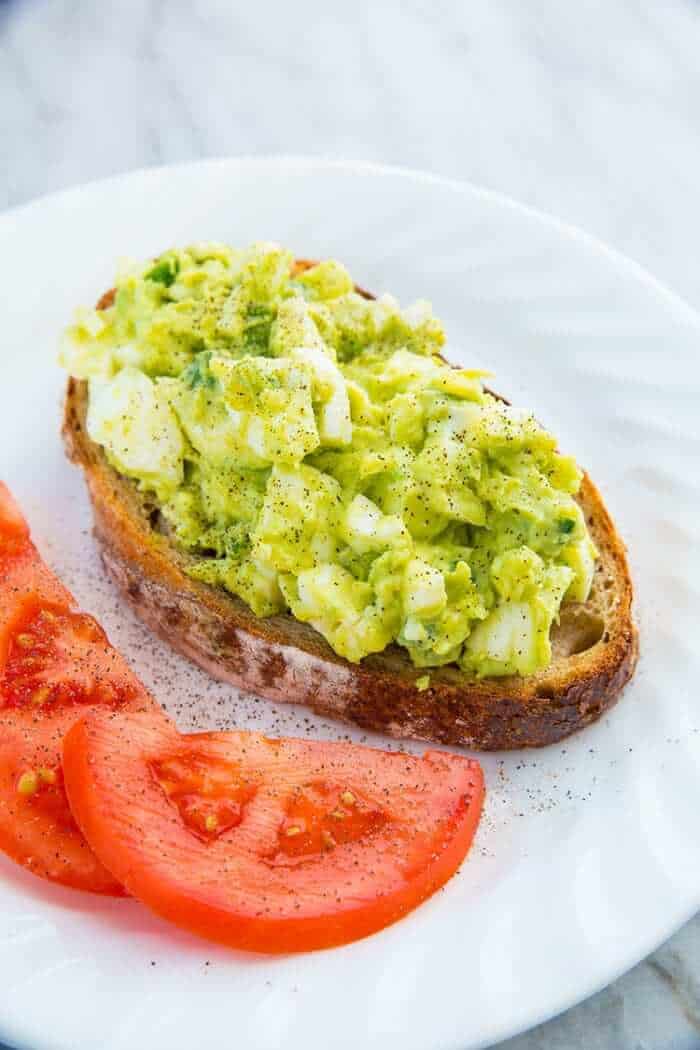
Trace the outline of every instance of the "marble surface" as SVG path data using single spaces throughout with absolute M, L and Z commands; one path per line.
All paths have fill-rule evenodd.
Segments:
M 551 0 L 474 0 L 469 5 L 456 0 L 389 0 L 341 5 L 321 0 L 239 2 L 235 0 L 50 0 L 0 0 L 0 209 L 67 185 L 140 166 L 235 153 L 308 153 L 384 161 L 466 178 L 502 191 L 581 226 L 629 254 L 700 309 L 700 136 L 697 131 L 700 96 L 700 4 L 695 0 L 582 0 L 574 5 Z M 551 1022 L 503 1044 L 501 1050 L 685 1050 L 700 1046 L 700 919 L 696 918 L 657 952 L 603 992 Z

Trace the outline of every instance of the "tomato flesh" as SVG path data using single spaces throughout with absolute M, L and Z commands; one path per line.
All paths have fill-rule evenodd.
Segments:
M 389 818 L 385 812 L 369 799 L 361 798 L 359 794 L 342 785 L 324 780 L 313 780 L 295 788 L 286 807 L 285 817 L 279 829 L 277 847 L 272 858 L 277 864 L 298 858 L 304 859 L 319 855 L 340 845 L 359 843 L 363 840 L 368 841 L 374 833 L 384 826 Z
M 231 763 L 207 761 L 207 757 L 191 752 L 185 755 L 156 760 L 150 763 L 151 772 L 156 782 L 177 810 L 184 824 L 196 835 L 205 841 L 211 841 L 240 823 L 244 806 L 255 792 L 254 784 L 246 782 L 239 768 Z
M 143 692 L 141 685 L 129 676 L 114 674 L 115 652 L 110 645 L 102 628 L 92 616 L 66 608 L 37 603 L 30 603 L 8 634 L 8 648 L 2 685 L 2 704 L 4 708 L 39 709 L 48 712 L 77 705 L 106 703 L 112 706 L 122 706 Z
M 364 937 L 399 919 L 442 885 L 454 872 L 467 853 L 479 819 L 483 797 L 482 771 L 476 761 L 433 750 L 420 757 L 351 745 L 287 739 L 273 741 L 255 732 L 205 733 L 181 736 L 172 725 L 148 715 L 95 710 L 73 725 L 64 742 L 63 759 L 67 791 L 73 813 L 93 850 L 129 891 L 162 916 L 191 931 L 233 947 L 272 953 L 325 948 Z
M 150 696 L 110 644 L 100 625 L 90 616 L 75 609 L 73 598 L 43 562 L 31 541 L 25 521 L 5 486 L 0 483 L 0 849 L 36 874 L 67 885 L 107 894 L 124 895 L 123 887 L 100 862 L 88 846 L 73 817 L 66 797 L 61 760 L 62 739 L 72 724 L 88 710 L 98 705 L 111 709 L 158 710 Z

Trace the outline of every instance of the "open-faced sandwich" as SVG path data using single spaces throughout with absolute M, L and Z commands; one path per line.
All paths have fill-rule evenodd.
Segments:
M 84 469 L 105 565 L 143 621 L 211 674 L 269 698 L 305 704 L 319 712 L 392 734 L 486 749 L 538 746 L 560 739 L 596 719 L 613 703 L 635 668 L 638 638 L 631 614 L 632 588 L 623 544 L 594 485 L 535 418 L 488 391 L 479 371 L 451 367 L 443 357 L 445 333 L 425 302 L 402 310 L 390 296 L 375 298 L 358 288 L 340 263 L 295 261 L 291 253 L 265 243 L 244 251 L 202 243 L 124 268 L 95 309 L 81 310 L 63 342 L 62 361 L 70 375 L 63 426 L 68 453 Z

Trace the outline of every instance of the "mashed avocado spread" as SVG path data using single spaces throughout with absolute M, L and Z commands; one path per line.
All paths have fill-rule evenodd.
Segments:
M 573 459 L 557 452 L 555 439 L 529 414 L 505 404 L 484 390 L 480 371 L 450 367 L 440 357 L 446 335 L 425 301 L 404 309 L 386 295 L 372 302 L 356 292 L 346 268 L 330 260 L 302 270 L 294 266 L 292 254 L 275 245 L 257 244 L 244 252 L 214 243 L 170 251 L 145 264 L 125 266 L 117 278 L 114 304 L 103 310 L 81 310 L 64 338 L 60 360 L 72 376 L 89 381 L 88 432 L 117 470 L 154 496 L 176 544 L 198 556 L 189 570 L 191 576 L 239 595 L 259 617 L 290 610 L 297 619 L 312 624 L 339 654 L 353 661 L 398 642 L 419 668 L 457 662 L 466 672 L 482 676 L 533 673 L 551 661 L 550 628 L 564 599 L 584 601 L 590 589 L 596 553 L 575 497 L 582 476 Z

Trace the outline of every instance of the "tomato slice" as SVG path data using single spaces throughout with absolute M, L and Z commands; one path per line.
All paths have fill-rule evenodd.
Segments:
M 27 524 L 6 486 L 0 482 L 0 849 L 36 874 L 67 885 L 106 894 L 123 895 L 125 890 L 92 853 L 72 816 L 66 799 L 61 762 L 61 743 L 68 728 L 89 709 L 98 705 L 109 709 L 160 710 L 111 644 L 93 617 L 76 610 L 73 598 L 43 562 L 31 541 Z
M 172 725 L 147 715 L 95 711 L 74 725 L 64 740 L 63 760 L 68 795 L 73 813 L 94 851 L 122 884 L 155 912 L 190 931 L 232 947 L 274 953 L 326 948 L 361 938 L 397 920 L 430 895 L 454 873 L 470 846 L 480 815 L 484 791 L 482 773 L 477 761 L 433 750 L 420 757 L 345 744 L 268 738 L 256 733 L 226 732 L 180 735 Z

